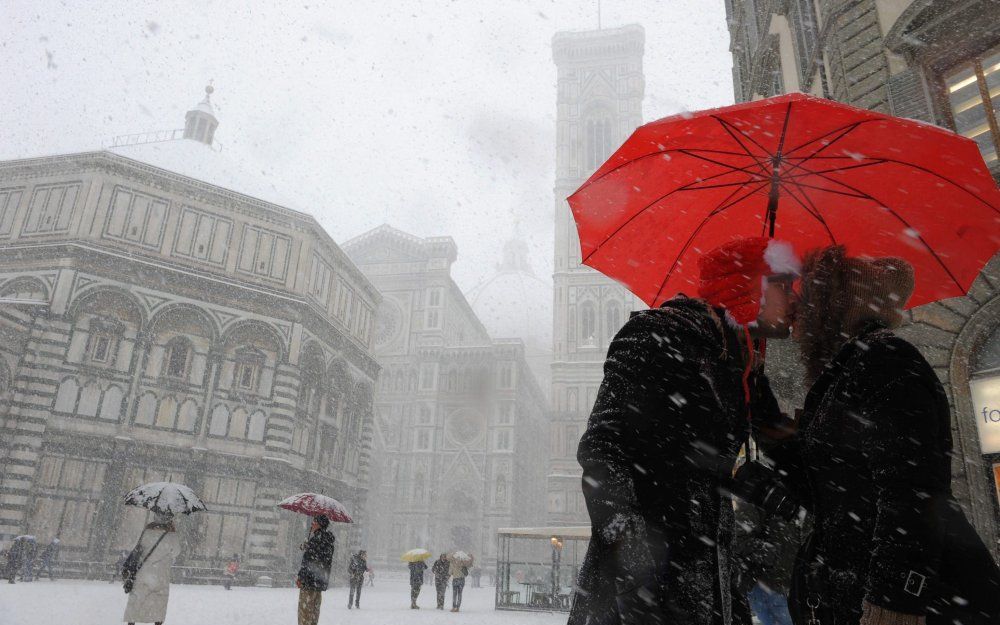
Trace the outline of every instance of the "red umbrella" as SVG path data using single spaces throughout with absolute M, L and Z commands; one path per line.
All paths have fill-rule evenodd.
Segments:
M 568 199 L 578 227 L 583 262 L 622 283 L 653 307 L 680 291 L 692 292 L 698 278 L 697 257 L 734 237 L 768 235 L 792 242 L 798 252 L 834 243 L 846 245 L 851 255 L 902 256 L 914 265 L 918 284 L 909 306 L 965 294 L 984 265 L 1000 248 L 1000 194 L 974 142 L 937 127 L 801 94 L 790 94 L 759 101 L 662 119 L 642 126 Z
M 325 495 L 310 493 L 301 493 L 287 498 L 278 503 L 278 506 L 287 510 L 304 514 L 311 516 L 324 515 L 332 522 L 351 523 L 353 522 L 345 507 L 338 501 Z

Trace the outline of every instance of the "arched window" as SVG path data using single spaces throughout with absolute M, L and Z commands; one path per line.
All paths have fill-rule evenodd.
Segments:
M 157 411 L 155 425 L 159 428 L 168 428 L 173 429 L 176 425 L 176 419 L 178 410 L 177 401 L 173 396 L 167 396 L 161 400 Z
M 123 399 L 123 392 L 121 388 L 113 385 L 105 391 L 100 410 L 100 418 L 104 420 L 113 421 L 119 421 L 121 412 Z
M 609 341 L 617 333 L 621 326 L 621 314 L 619 306 L 615 303 L 611 303 L 607 305 L 606 314 L 606 331 Z
M 596 313 L 594 303 L 587 301 L 580 305 L 580 342 L 586 344 L 592 342 L 595 336 L 596 330 Z
M 237 350 L 234 372 L 233 388 L 237 390 L 252 393 L 258 390 L 260 380 L 260 376 L 265 360 L 265 355 L 256 350 L 249 349 Z
M 229 414 L 228 408 L 224 405 L 220 404 L 215 407 L 212 413 L 209 428 L 209 434 L 213 436 L 225 436 L 228 430 Z
M 91 417 L 96 416 L 98 411 L 101 398 L 101 390 L 100 385 L 96 382 L 90 382 L 84 386 L 77 411 L 79 415 Z
M 182 337 L 175 337 L 168 342 L 165 349 L 165 360 L 163 369 L 166 376 L 178 379 L 183 379 L 187 377 L 192 349 L 189 341 Z
M 610 155 L 614 147 L 613 130 L 613 121 L 605 116 L 586 120 L 585 127 L 585 164 L 588 171 L 596 170 Z
M 230 438 L 243 439 L 247 437 L 248 413 L 244 408 L 241 407 L 234 410 L 232 414 L 228 430 L 228 435 Z
M 56 397 L 55 408 L 56 411 L 68 413 L 74 413 L 76 408 L 76 403 L 79 392 L 79 386 L 74 378 L 68 378 L 61 383 Z
M 141 425 L 152 425 L 156 411 L 157 403 L 157 396 L 151 392 L 146 392 L 141 396 L 136 413 L 135 422 Z
M 247 437 L 249 440 L 256 441 L 263 441 L 264 437 L 266 422 L 266 417 L 264 413 L 258 410 L 251 415 L 249 425 Z
M 187 399 L 182 405 L 180 409 L 177 424 L 177 429 L 184 431 L 190 432 L 194 431 L 198 416 L 198 405 L 193 399 Z

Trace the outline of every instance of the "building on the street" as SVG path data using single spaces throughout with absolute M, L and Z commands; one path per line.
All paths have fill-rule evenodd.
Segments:
M 979 0 L 726 0 L 730 32 L 736 98 L 742 102 L 785 92 L 800 91 L 943 126 L 975 140 L 996 178 L 1000 173 L 1000 2 Z M 1000 437 L 994 431 L 1000 427 L 1000 255 L 989 263 L 966 297 L 951 299 L 912 310 L 911 322 L 900 333 L 918 345 L 943 380 L 952 402 L 955 455 L 953 482 L 956 495 L 990 548 L 997 553 L 1000 473 Z M 786 398 L 801 397 L 802 389 L 795 386 L 794 360 L 787 345 L 780 353 L 782 391 Z M 780 351 L 769 350 L 769 359 Z
M 556 33 L 552 40 L 553 56 L 557 69 L 555 220 L 553 345 L 551 391 L 550 462 L 547 489 L 548 524 L 555 525 L 579 525 L 589 522 L 581 490 L 581 472 L 575 453 L 603 376 L 603 364 L 609 343 L 632 311 L 645 306 L 626 289 L 594 270 L 582 265 L 575 223 L 566 200 L 642 122 L 644 29 L 637 24 L 594 31 Z
M 439 552 L 464 549 L 484 564 L 495 559 L 497 528 L 530 525 L 544 521 L 544 509 L 547 436 L 545 398 L 527 363 L 523 340 L 491 337 L 450 274 L 458 249 L 451 237 L 418 237 L 384 225 L 344 243 L 344 250 L 384 296 L 376 315 L 374 350 L 382 372 L 376 392 L 369 530 L 365 543 L 371 558 L 379 562 L 398 563 L 401 552 L 417 547 Z
M 120 137 L 115 148 L 0 162 L 0 438 L 0 541 L 29 531 L 43 541 L 60 536 L 64 560 L 107 562 L 135 544 L 147 511 L 122 506 L 122 494 L 142 483 L 167 480 L 186 483 L 204 499 L 210 511 L 181 519 L 184 544 L 178 566 L 218 568 L 235 553 L 242 554 L 246 568 L 292 572 L 300 556 L 298 546 L 306 532 L 306 518 L 275 508 L 281 497 L 312 490 L 339 498 L 363 526 L 375 383 L 379 369 L 371 351 L 374 312 L 382 300 L 373 286 L 311 216 L 284 206 L 257 176 L 244 176 L 212 146 L 218 122 L 208 96 L 186 115 L 184 130 Z M 356 531 L 338 530 L 343 545 L 357 541 Z

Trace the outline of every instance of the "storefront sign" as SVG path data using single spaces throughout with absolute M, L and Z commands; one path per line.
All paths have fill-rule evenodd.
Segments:
M 977 424 L 977 426 L 982 454 L 1000 453 L 1000 375 L 992 377 L 975 379 L 970 382 L 970 387 L 973 406 L 973 415 Z

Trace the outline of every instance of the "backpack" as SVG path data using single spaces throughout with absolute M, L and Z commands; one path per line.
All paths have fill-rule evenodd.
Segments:
M 141 545 L 141 540 L 145 530 L 144 530 L 139 540 L 122 565 L 123 590 L 128 595 L 133 589 L 135 579 L 140 569 L 152 554 L 160 543 L 165 537 L 167 533 L 166 530 L 144 557 Z

